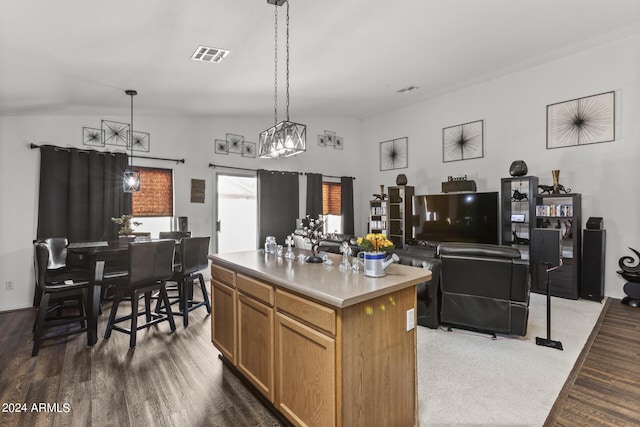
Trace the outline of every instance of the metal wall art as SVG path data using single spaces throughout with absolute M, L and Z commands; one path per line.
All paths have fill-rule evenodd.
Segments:
M 557 148 L 613 141 L 615 140 L 615 91 L 604 93 L 553 104 L 547 106 L 547 149 Z
M 105 140 L 105 144 L 121 146 L 128 147 L 127 139 L 130 127 L 128 123 L 115 122 L 115 121 L 102 120 L 102 129 L 104 133 Z
M 130 123 L 125 123 L 107 120 L 101 120 L 101 128 L 83 127 L 83 145 L 87 145 L 99 147 L 104 147 L 106 144 L 124 147 L 133 151 L 146 152 L 150 152 L 150 134 L 145 132 L 133 131 L 130 136 Z M 129 146 L 129 141 L 131 141 L 132 147 Z
M 443 128 L 443 162 L 448 162 L 478 158 L 484 157 L 483 148 L 483 120 L 479 120 L 454 126 Z
M 326 147 L 331 146 L 335 149 L 343 149 L 344 143 L 343 138 L 336 135 L 334 131 L 325 130 L 323 135 L 318 135 L 318 146 Z
M 131 139 L 132 143 L 132 150 L 135 151 L 150 152 L 150 134 L 143 132 L 133 131 Z
M 225 140 L 215 139 L 215 153 L 219 154 L 228 155 L 229 153 L 240 154 L 244 157 L 256 158 L 256 143 L 245 141 L 243 137 L 245 136 L 227 133 Z
M 385 141 L 380 143 L 380 171 L 395 169 L 408 168 L 408 138 L 406 137 Z
M 83 127 L 83 144 L 85 145 L 103 147 L 105 146 L 104 130 L 100 129 L 88 127 Z

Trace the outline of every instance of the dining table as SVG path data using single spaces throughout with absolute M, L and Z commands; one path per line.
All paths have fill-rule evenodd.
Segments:
M 88 320 L 87 325 L 87 337 L 88 345 L 92 346 L 96 344 L 98 340 L 97 330 L 98 320 L 101 310 L 101 306 L 102 286 L 104 281 L 106 268 L 110 268 L 117 272 L 112 274 L 123 275 L 127 273 L 128 251 L 128 242 L 125 244 L 118 241 L 100 241 L 96 242 L 78 242 L 68 244 L 67 249 L 68 253 L 75 255 L 75 260 L 78 265 L 82 265 L 90 272 L 89 279 L 90 282 L 87 297 L 88 303 L 86 308 Z

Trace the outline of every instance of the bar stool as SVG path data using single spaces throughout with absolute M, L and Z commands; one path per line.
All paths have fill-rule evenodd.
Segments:
M 114 299 L 104 337 L 107 340 L 110 336 L 113 329 L 130 335 L 130 348 L 135 348 L 137 331 L 165 321 L 169 321 L 171 332 L 176 329 L 166 289 L 166 280 L 171 279 L 173 272 L 173 264 L 175 245 L 174 240 L 160 240 L 149 242 L 135 242 L 129 243 L 129 276 L 115 279 L 109 283 L 115 290 Z M 117 310 L 120 301 L 127 297 L 131 299 L 131 314 L 116 319 Z M 151 311 L 151 296 L 153 291 L 160 291 L 159 303 L 164 302 L 165 309 L 163 313 Z M 142 314 L 138 312 L 138 302 L 140 294 L 145 296 L 145 310 Z M 117 326 L 117 323 L 130 320 L 130 329 Z M 147 322 L 138 327 L 138 317 L 144 314 Z
M 210 237 L 194 237 L 192 238 L 183 238 L 180 242 L 179 251 L 181 260 L 181 264 L 175 266 L 173 276 L 171 280 L 177 282 L 178 286 L 178 300 L 172 303 L 179 302 L 179 309 L 181 310 L 178 314 L 182 315 L 184 328 L 188 326 L 188 313 L 200 307 L 205 306 L 208 313 L 211 313 L 211 307 L 205 282 L 201 271 L 209 266 L 208 254 Z M 199 281 L 202 293 L 203 301 L 195 301 L 193 298 L 193 287 L 196 280 Z
M 34 246 L 34 259 L 36 284 L 40 292 L 39 306 L 34 329 L 32 356 L 36 356 L 43 341 L 87 331 L 86 299 L 89 282 L 85 272 L 69 272 L 65 275 L 47 276 L 47 267 L 50 261 L 50 252 L 47 243 L 35 241 Z M 56 317 L 48 318 L 47 314 L 54 310 L 59 310 L 65 306 L 60 303 L 67 300 L 77 300 L 79 314 L 64 316 L 59 313 Z M 78 328 L 74 328 L 46 333 L 47 329 L 74 323 L 78 323 Z M 51 305 L 52 301 L 56 304 Z

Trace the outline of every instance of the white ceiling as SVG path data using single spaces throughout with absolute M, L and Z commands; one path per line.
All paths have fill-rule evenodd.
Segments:
M 135 112 L 141 115 L 273 115 L 274 7 L 265 0 L 63 0 L 0 0 L 0 115 L 106 115 L 129 110 L 129 100 L 123 90 L 136 88 Z M 342 115 L 362 117 L 395 108 L 540 63 L 597 44 L 640 33 L 640 0 L 291 0 L 291 72 L 290 77 L 291 119 L 303 115 Z M 195 62 L 189 58 L 200 44 L 228 49 L 232 52 L 219 64 Z M 280 8 L 281 41 L 284 37 L 285 9 Z M 396 92 L 412 84 L 420 89 L 403 95 Z M 280 64 L 280 88 L 284 89 L 284 63 Z M 279 106 L 280 120 L 284 111 L 284 103 Z M 282 89 L 278 98 L 285 100 Z

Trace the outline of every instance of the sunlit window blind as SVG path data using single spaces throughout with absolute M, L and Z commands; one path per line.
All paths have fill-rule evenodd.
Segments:
M 323 182 L 323 215 L 341 215 L 341 183 Z
M 166 169 L 139 167 L 133 167 L 140 172 L 141 191 L 132 194 L 132 209 L 134 217 L 171 217 L 174 215 L 173 204 L 173 171 L 170 169 Z

